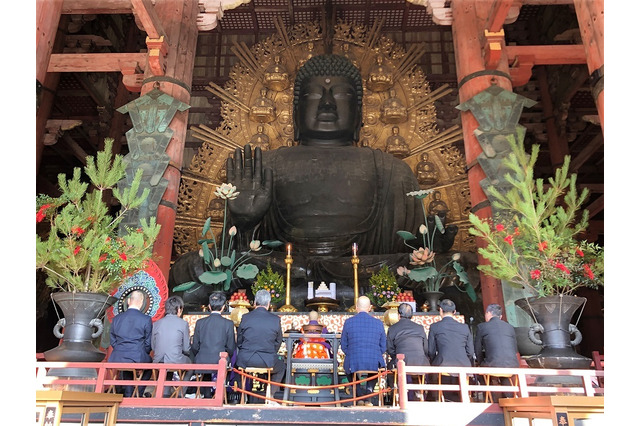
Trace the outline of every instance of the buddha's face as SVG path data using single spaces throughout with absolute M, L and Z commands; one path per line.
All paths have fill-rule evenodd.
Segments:
M 343 145 L 349 145 L 354 139 L 361 121 L 361 114 L 357 104 L 357 96 L 355 88 L 348 78 L 339 76 L 316 76 L 309 79 L 301 88 L 298 109 L 295 115 L 298 133 L 301 144 L 306 145 L 320 144 Z

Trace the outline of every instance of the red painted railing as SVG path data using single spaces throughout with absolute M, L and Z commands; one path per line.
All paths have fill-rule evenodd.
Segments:
M 87 391 L 99 393 L 115 392 L 115 386 L 132 385 L 140 388 L 153 387 L 150 397 L 143 397 L 143 391 L 139 391 L 139 397 L 124 398 L 121 406 L 195 406 L 222 407 L 224 399 L 227 368 L 227 353 L 221 353 L 220 361 L 216 364 L 181 364 L 145 363 L 87 362 L 48 362 L 40 361 L 36 362 L 36 389 L 61 389 L 75 387 Z M 180 387 L 184 390 L 189 387 L 200 389 L 208 386 L 220 390 L 222 392 L 215 392 L 213 398 L 209 399 L 193 398 L 173 398 L 163 397 L 163 390 L 167 387 L 171 388 Z M 167 373 L 194 370 L 209 370 L 218 374 L 214 381 L 192 381 L 188 380 L 172 381 L 166 379 Z M 140 372 L 148 369 L 151 373 L 151 378 L 147 380 L 124 380 L 119 378 L 117 373 L 122 370 Z M 95 377 L 72 378 L 68 376 L 63 377 L 64 372 L 57 369 L 86 369 L 95 371 Z M 56 369 L 53 373 L 61 376 L 48 375 L 51 369 Z

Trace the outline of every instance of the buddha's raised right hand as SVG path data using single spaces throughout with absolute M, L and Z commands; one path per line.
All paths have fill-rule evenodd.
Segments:
M 234 225 L 238 227 L 240 231 L 246 231 L 254 228 L 263 218 L 270 206 L 272 197 L 273 174 L 271 168 L 262 168 L 262 153 L 259 147 L 255 147 L 255 153 L 252 158 L 251 147 L 248 143 L 244 148 L 244 160 L 241 148 L 236 148 L 233 158 L 227 158 L 227 182 L 235 186 L 239 194 L 235 199 L 229 200 L 228 205 Z

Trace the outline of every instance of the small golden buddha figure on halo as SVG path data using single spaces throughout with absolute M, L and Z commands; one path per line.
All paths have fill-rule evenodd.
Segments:
M 260 147 L 263 151 L 269 150 L 270 144 L 270 138 L 264 131 L 264 126 L 258 124 L 257 129 L 257 133 L 253 135 L 250 141 L 252 148 Z
M 226 182 L 227 178 L 227 174 L 226 167 L 221 167 L 218 172 L 217 175 L 217 180 L 220 182 Z
M 410 149 L 404 138 L 399 133 L 399 126 L 393 126 L 392 130 L 392 134 L 387 138 L 386 145 L 386 152 L 400 159 L 404 158 L 409 155 Z
M 306 52 L 303 53 L 301 59 L 299 59 L 298 64 L 298 69 L 303 66 L 306 62 L 308 60 L 314 56 L 315 56 L 314 50 L 315 46 L 313 42 L 308 42 L 306 45 Z
M 249 116 L 251 120 L 260 123 L 268 123 L 274 121 L 276 118 L 276 107 L 274 101 L 267 97 L 268 92 L 268 88 L 262 88 L 259 96 L 256 100 L 254 104 L 251 108 Z
M 225 205 L 223 200 L 219 198 L 213 198 L 209 203 L 208 209 L 209 211 L 209 215 L 214 219 L 218 220 L 222 220 L 224 215 L 224 211 Z
M 368 78 L 367 79 L 367 87 L 374 92 L 380 92 L 388 90 L 394 85 L 392 69 L 384 63 L 384 59 L 382 55 L 377 55 L 375 64 L 372 67 Z
M 436 167 L 433 163 L 429 161 L 429 156 L 426 152 L 421 154 L 420 160 L 416 166 L 416 176 L 420 185 L 432 185 L 436 184 L 439 180 L 439 174 Z
M 290 83 L 288 74 L 285 68 L 281 62 L 281 58 L 280 55 L 275 55 L 274 59 L 274 63 L 268 67 L 265 71 L 264 76 L 264 83 L 267 88 L 271 90 L 279 92 L 287 89 Z
M 350 44 L 345 42 L 341 46 L 341 51 L 342 55 L 348 58 L 354 65 L 354 66 L 359 67 L 358 62 L 353 51 L 350 47 Z
M 446 215 L 449 210 L 447 204 L 442 200 L 442 196 L 439 190 L 435 190 L 432 195 L 433 195 L 433 200 L 429 203 L 428 210 L 428 215 L 438 215 L 442 214 Z
M 382 103 L 380 120 L 386 124 L 398 124 L 407 121 L 408 117 L 407 109 L 397 96 L 397 92 L 392 88 L 389 92 L 389 97 Z

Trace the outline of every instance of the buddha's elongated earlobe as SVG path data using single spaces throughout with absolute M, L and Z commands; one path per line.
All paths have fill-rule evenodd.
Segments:
M 294 130 L 293 139 L 294 141 L 298 141 L 300 140 L 299 119 L 299 108 L 295 108 L 293 112 L 293 124 Z
M 362 118 L 362 114 L 361 109 L 362 108 L 358 107 L 356 113 L 356 118 L 357 122 L 354 126 L 353 139 L 354 142 L 359 142 L 359 136 L 362 125 L 363 127 Z

